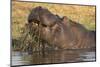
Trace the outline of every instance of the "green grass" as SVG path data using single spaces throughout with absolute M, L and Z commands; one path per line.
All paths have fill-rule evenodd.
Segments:
M 93 6 L 84 6 L 70 5 L 66 5 L 54 4 L 40 3 L 35 3 L 25 2 L 21 2 L 13 1 L 12 4 L 12 35 L 13 39 L 19 38 L 22 34 L 21 33 L 23 26 L 24 28 L 25 23 L 27 23 L 27 18 L 29 14 L 32 9 L 33 8 L 39 6 L 45 7 L 45 8 L 49 9 L 52 13 L 57 14 L 61 16 L 66 16 L 75 21 L 79 23 L 84 25 L 87 29 L 91 30 L 95 30 L 95 23 L 96 25 L 95 18 L 95 7 Z

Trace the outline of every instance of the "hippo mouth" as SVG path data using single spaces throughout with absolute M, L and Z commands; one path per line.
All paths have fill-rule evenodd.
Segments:
M 33 19 L 33 23 L 38 24 L 39 26 L 40 22 L 40 21 L 36 19 Z

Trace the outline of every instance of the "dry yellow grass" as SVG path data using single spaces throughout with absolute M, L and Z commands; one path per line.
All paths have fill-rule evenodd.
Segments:
M 27 18 L 29 14 L 32 9 L 33 8 L 39 6 L 45 7 L 45 8 L 49 9 L 52 13 L 57 14 L 61 16 L 66 16 L 75 21 L 79 23 L 84 25 L 87 29 L 91 30 L 95 30 L 95 22 L 96 24 L 95 19 L 96 19 L 95 16 L 95 6 L 86 6 L 72 5 L 67 5 L 61 4 L 63 5 L 59 4 L 54 4 L 40 3 L 25 2 L 21 2 L 13 1 L 12 4 L 12 34 L 13 38 L 16 38 L 21 36 L 21 35 L 20 31 L 21 33 L 21 28 L 23 28 L 24 24 L 27 23 Z

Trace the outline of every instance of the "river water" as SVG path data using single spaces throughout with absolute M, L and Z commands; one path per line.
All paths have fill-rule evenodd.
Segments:
M 39 64 L 43 64 L 58 63 L 68 63 L 72 62 L 70 63 L 75 62 L 79 62 L 92 61 L 96 61 L 96 59 L 95 50 L 60 50 L 56 51 L 52 51 L 38 52 L 34 52 L 33 54 L 29 54 L 28 52 L 12 51 L 11 64 L 12 66 L 23 65 L 27 65 L 34 64 L 32 65 Z

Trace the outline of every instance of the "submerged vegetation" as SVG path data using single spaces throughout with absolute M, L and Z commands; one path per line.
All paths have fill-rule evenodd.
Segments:
M 75 21 L 83 25 L 88 29 L 91 30 L 95 30 L 95 23 L 96 25 L 95 18 L 96 20 L 95 15 L 95 6 L 89 6 L 73 5 L 55 4 L 39 3 L 23 2 L 12 1 L 12 23 L 11 21 L 12 27 L 12 44 L 13 48 L 15 48 L 17 50 L 25 50 L 23 51 L 27 50 L 28 47 L 30 51 L 32 49 L 34 48 L 34 50 L 36 50 L 40 49 L 39 46 L 41 47 L 42 46 L 38 44 L 39 39 L 38 35 L 36 35 L 38 30 L 33 31 L 34 29 L 29 30 L 31 29 L 25 24 L 29 23 L 27 22 L 27 18 L 30 12 L 33 8 L 37 6 L 41 6 L 46 8 L 52 12 L 53 13 L 58 15 L 62 17 L 62 16 L 66 16 L 74 21 Z M 30 46 L 30 47 L 27 46 L 31 45 Z

